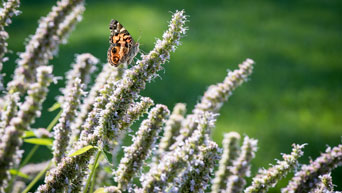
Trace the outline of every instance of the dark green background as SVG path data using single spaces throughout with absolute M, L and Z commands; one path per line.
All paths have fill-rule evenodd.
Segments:
M 220 144 L 225 132 L 236 131 L 259 140 L 259 149 L 253 162 L 252 175 L 254 175 L 259 167 L 267 167 L 277 159 L 281 159 L 280 153 L 290 153 L 292 143 L 307 144 L 301 163 L 308 163 L 309 157 L 315 158 L 329 146 L 334 146 L 341 143 L 342 125 L 342 65 L 340 61 L 342 50 L 342 1 L 337 0 L 323 1 L 310 0 L 304 1 L 217 1 L 213 0 L 209 1 L 98 1 L 92 0 L 87 2 L 86 10 L 82 21 L 71 35 L 67 45 L 60 46 L 59 55 L 49 63 L 54 66 L 54 75 L 63 76 L 70 67 L 76 53 L 88 52 L 101 59 L 101 63 L 105 63 L 109 35 L 108 24 L 112 18 L 119 20 L 140 43 L 142 52 L 146 53 L 153 48 L 156 38 L 161 38 L 162 34 L 167 28 L 167 23 L 171 17 L 171 12 L 184 9 L 189 16 L 188 33 L 182 40 L 182 44 L 171 56 L 170 62 L 165 65 L 165 71 L 160 71 L 160 77 L 151 82 L 142 94 L 150 97 L 157 103 L 165 104 L 171 109 L 176 102 L 186 102 L 189 113 L 209 85 L 222 81 L 226 75 L 227 69 L 235 69 L 239 63 L 249 57 L 256 61 L 254 72 L 249 81 L 236 90 L 220 112 L 216 128 L 213 132 L 213 139 Z M 23 13 L 13 19 L 13 24 L 6 28 L 10 35 L 9 47 L 14 53 L 8 54 L 10 61 L 5 63 L 4 70 L 7 74 L 6 83 L 15 67 L 16 52 L 23 52 L 25 43 L 29 34 L 34 34 L 38 19 L 48 13 L 55 1 L 31 1 L 22 1 L 20 9 Z M 58 88 L 64 86 L 62 80 L 57 85 L 53 85 L 44 106 L 51 106 L 59 92 Z M 45 110 L 35 126 L 45 128 L 55 115 Z M 342 190 L 342 169 L 338 168 L 332 173 L 334 183 L 338 185 L 337 190 Z M 42 153 L 36 155 L 36 160 L 41 160 L 50 155 Z M 284 186 L 284 179 L 277 188 Z M 25 149 L 30 148 L 26 144 Z

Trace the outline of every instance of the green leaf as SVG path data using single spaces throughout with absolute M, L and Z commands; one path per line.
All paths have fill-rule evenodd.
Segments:
M 90 149 L 97 148 L 97 147 L 91 145 L 87 145 L 89 146 L 86 146 L 80 149 L 69 155 L 69 157 L 71 157 L 75 156 L 80 155 L 90 150 Z
M 52 146 L 53 142 L 53 140 L 49 138 L 27 138 L 29 139 L 24 139 L 24 142 L 33 144 L 42 145 L 48 146 Z
M 102 148 L 102 152 L 104 156 L 108 163 L 112 166 L 113 161 L 113 157 L 112 153 L 103 149 Z
M 94 193 L 106 193 L 105 190 L 105 188 L 101 188 L 97 189 Z
M 24 132 L 24 137 L 22 138 L 34 137 L 35 135 L 34 131 L 30 130 L 28 130 Z
M 19 176 L 26 179 L 30 179 L 31 178 L 27 175 L 19 171 L 14 169 L 10 169 L 10 174 L 13 175 Z
M 49 113 L 50 112 L 54 111 L 60 108 L 61 106 L 62 105 L 58 102 L 54 103 L 50 108 L 48 108 Z

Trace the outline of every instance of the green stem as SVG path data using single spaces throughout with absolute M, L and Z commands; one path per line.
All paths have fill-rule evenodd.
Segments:
M 45 173 L 50 167 L 51 166 L 53 162 L 51 161 L 50 161 L 47 167 L 39 173 L 38 174 L 30 183 L 23 191 L 22 193 L 26 193 L 30 191 L 30 190 L 37 182 Z
M 93 176 L 93 178 L 91 182 L 90 189 L 89 187 L 89 192 L 92 193 L 94 190 L 94 186 L 96 179 L 97 173 L 95 172 Z
M 29 161 L 32 157 L 39 147 L 39 145 L 34 145 L 34 147 L 33 147 L 25 158 L 20 165 L 19 170 L 29 162 Z
M 96 155 L 95 160 L 93 164 L 93 165 L 90 175 L 88 177 L 85 188 L 84 189 L 83 193 L 87 193 L 88 191 L 89 185 L 91 181 L 92 177 L 94 174 L 96 170 L 98 163 L 99 157 L 100 159 L 101 151 L 98 151 Z

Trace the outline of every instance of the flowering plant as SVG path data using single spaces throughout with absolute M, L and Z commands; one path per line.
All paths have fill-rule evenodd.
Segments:
M 94 73 L 96 65 L 100 60 L 88 53 L 78 55 L 72 68 L 66 75 L 67 83 L 53 109 L 61 111 L 47 129 L 34 129 L 30 126 L 41 113 L 42 104 L 46 97 L 49 85 L 56 80 L 52 66 L 48 66 L 49 61 L 56 55 L 59 44 L 66 42 L 68 34 L 80 20 L 85 9 L 83 0 L 60 0 L 47 16 L 41 19 L 35 33 L 27 44 L 24 52 L 20 54 L 12 81 L 7 84 L 0 99 L 0 192 L 30 192 L 40 178 L 45 175 L 44 182 L 34 191 L 39 192 L 196 192 L 210 191 L 214 193 L 223 192 L 231 193 L 244 192 L 265 192 L 293 170 L 298 170 L 282 192 L 333 192 L 333 187 L 330 172 L 342 163 L 342 145 L 330 148 L 310 164 L 299 167 L 298 158 L 302 156 L 304 145 L 293 145 L 291 154 L 282 154 L 283 160 L 268 169 L 263 169 L 252 179 L 252 183 L 247 187 L 246 177 L 250 176 L 251 161 L 255 156 L 257 149 L 257 140 L 245 136 L 240 146 L 240 136 L 236 131 L 225 134 L 223 144 L 223 152 L 209 136 L 214 127 L 220 108 L 238 86 L 247 81 L 253 70 L 254 60 L 247 59 L 239 65 L 238 69 L 229 72 L 222 82 L 209 87 L 191 113 L 186 116 L 186 105 L 182 103 L 176 104 L 171 114 L 167 106 L 160 104 L 154 105 L 153 99 L 139 95 L 146 85 L 155 78 L 162 67 L 170 58 L 171 52 L 175 51 L 187 30 L 186 24 L 188 20 L 184 11 L 176 11 L 173 15 L 168 27 L 161 39 L 156 42 L 154 49 L 147 54 L 141 54 L 140 59 L 129 68 L 127 62 L 115 67 L 105 64 L 96 79 L 94 85 L 90 85 L 90 74 Z M 19 0 L 7 0 L 4 4 L 0 14 L 0 71 L 6 59 L 7 45 L 6 40 L 8 36 L 4 28 L 10 24 L 12 16 L 18 14 Z M 132 145 L 123 148 L 124 154 L 118 165 L 114 164 L 118 149 L 124 136 L 129 132 L 132 124 L 147 112 L 149 117 L 142 121 L 138 130 L 134 135 Z M 51 147 L 53 158 L 47 162 L 36 164 L 27 164 L 39 145 L 46 145 Z M 37 144 L 22 161 L 22 141 Z M 217 162 L 220 168 L 214 172 Z

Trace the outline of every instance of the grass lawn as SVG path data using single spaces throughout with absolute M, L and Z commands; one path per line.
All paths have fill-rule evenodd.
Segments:
M 151 97 L 157 103 L 165 104 L 171 109 L 176 102 L 186 102 L 189 113 L 209 85 L 222 81 L 227 73 L 227 69 L 233 69 L 246 58 L 252 58 L 256 63 L 254 71 L 249 81 L 235 91 L 229 100 L 223 107 L 212 135 L 213 139 L 220 145 L 225 132 L 236 131 L 259 140 L 259 149 L 253 162 L 252 175 L 254 175 L 259 167 L 267 167 L 277 159 L 281 159 L 280 153 L 290 153 L 292 143 L 308 143 L 301 163 L 308 163 L 309 157 L 315 158 L 329 146 L 334 146 L 341 143 L 342 129 L 342 64 L 340 60 L 342 52 L 342 1 L 337 0 L 325 1 L 228 1 L 184 1 L 180 0 L 168 1 L 101 1 L 89 0 L 82 21 L 71 35 L 68 44 L 60 46 L 59 54 L 50 64 L 54 65 L 54 75 L 63 76 L 70 67 L 76 53 L 88 52 L 101 59 L 102 64 L 106 62 L 106 53 L 109 45 L 108 41 L 109 33 L 108 25 L 112 18 L 119 20 L 140 44 L 142 52 L 146 53 L 153 48 L 156 39 L 161 37 L 171 16 L 170 11 L 184 9 L 189 17 L 187 36 L 183 38 L 182 44 L 171 56 L 170 62 L 165 65 L 165 72 L 160 73 L 160 77 L 149 83 L 142 95 Z M 24 43 L 29 35 L 34 33 L 39 18 L 46 15 L 55 1 L 22 1 L 20 16 L 14 18 L 13 23 L 7 30 L 10 36 L 9 47 L 13 52 L 8 54 L 11 60 L 4 65 L 5 81 L 9 80 L 15 67 L 16 52 L 24 52 Z M 46 107 L 41 118 L 36 122 L 35 127 L 46 127 L 56 113 L 47 112 Z M 45 107 L 51 106 L 59 92 L 58 88 L 64 84 L 60 80 L 57 85 L 52 85 Z M 334 182 L 337 186 L 335 190 L 342 190 L 342 168 L 338 168 L 332 173 Z M 284 186 L 283 181 L 272 192 L 279 192 L 279 187 Z M 49 153 L 37 158 L 45 160 Z

